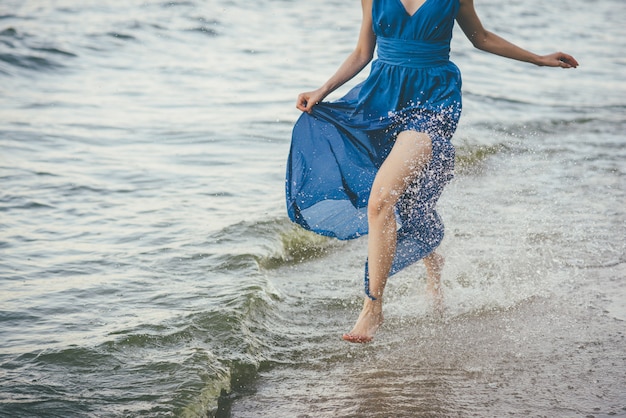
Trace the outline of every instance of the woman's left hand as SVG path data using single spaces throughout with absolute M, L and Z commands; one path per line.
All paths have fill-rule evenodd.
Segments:
M 579 65 L 575 58 L 568 54 L 557 52 L 552 54 L 541 56 L 539 62 L 538 60 L 537 65 L 544 66 L 558 67 L 565 68 L 575 68 Z

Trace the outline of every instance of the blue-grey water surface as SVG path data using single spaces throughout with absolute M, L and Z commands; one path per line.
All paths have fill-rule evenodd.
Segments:
M 539 68 L 473 50 L 459 29 L 455 32 L 452 57 L 464 76 L 464 113 L 454 141 L 458 151 L 456 176 L 438 204 L 447 229 L 441 252 L 447 260 L 444 272 L 445 316 L 435 317 L 425 293 L 424 267 L 418 263 L 389 281 L 385 324 L 371 345 L 350 345 L 340 340 L 358 315 L 366 239 L 342 243 L 304 233 L 287 221 L 283 200 L 283 177 L 298 93 L 324 83 L 354 46 L 360 22 L 360 4 L 341 0 L 72 1 L 3 0 L 0 4 L 0 417 L 394 417 L 505 416 L 596 417 L 626 415 L 626 73 L 626 30 L 624 1 L 475 1 L 486 27 L 540 54 L 561 49 L 574 55 L 582 65 L 575 70 Z M 331 99 L 365 77 L 366 70 Z

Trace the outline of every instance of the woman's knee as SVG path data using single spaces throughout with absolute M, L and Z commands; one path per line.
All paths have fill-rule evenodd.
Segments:
M 401 195 L 406 189 L 421 172 L 432 156 L 432 144 L 430 136 L 426 133 L 414 131 L 403 131 L 398 135 L 395 145 L 379 171 L 373 184 L 368 203 L 368 216 L 373 220 L 381 217 L 388 218 L 394 216 L 394 208 Z
M 395 205 L 399 197 L 397 192 L 395 192 L 390 188 L 381 187 L 377 189 L 372 189 L 368 202 L 368 217 L 371 219 L 375 219 L 381 217 L 387 217 L 392 215 L 394 210 Z

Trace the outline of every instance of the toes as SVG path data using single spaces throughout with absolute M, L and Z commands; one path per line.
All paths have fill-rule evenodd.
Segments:
M 343 340 L 353 343 L 367 343 L 372 341 L 373 337 L 366 336 L 362 335 L 358 335 L 350 333 L 346 334 L 345 333 L 342 337 Z

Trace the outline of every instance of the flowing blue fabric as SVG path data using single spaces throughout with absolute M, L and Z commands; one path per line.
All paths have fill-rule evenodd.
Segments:
M 459 6 L 459 0 L 427 0 L 413 15 L 409 15 L 400 0 L 378 0 L 372 3 L 373 29 L 377 38 L 377 59 L 372 62 L 369 77 L 335 102 L 323 102 L 313 107 L 311 114 L 303 113 L 294 126 L 287 166 L 286 183 L 287 212 L 291 220 L 316 233 L 344 240 L 360 237 L 368 232 L 367 202 L 376 173 L 394 145 L 397 135 L 406 129 L 429 133 L 432 143 L 432 159 L 424 171 L 408 188 L 396 205 L 398 239 L 396 252 L 390 274 L 395 273 L 432 252 L 440 244 L 445 229 L 435 207 L 444 186 L 453 177 L 454 149 L 451 140 L 461 113 L 461 77 L 458 68 L 449 60 L 450 44 L 454 22 Z

